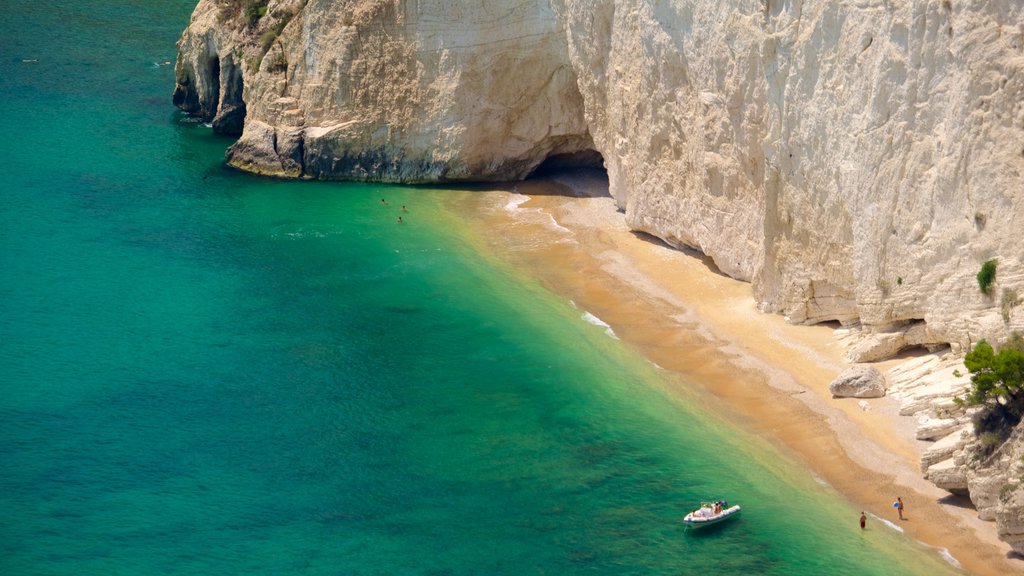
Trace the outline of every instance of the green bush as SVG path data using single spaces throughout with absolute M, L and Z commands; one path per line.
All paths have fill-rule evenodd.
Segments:
M 980 443 L 981 453 L 985 456 L 991 455 L 1006 439 L 1004 435 L 997 432 L 989 431 L 980 434 L 978 438 Z
M 266 0 L 246 0 L 243 11 L 243 15 L 250 25 L 254 24 L 267 13 Z
M 964 364 L 971 374 L 971 388 L 966 397 L 966 404 L 983 406 L 972 418 L 975 432 L 980 435 L 992 434 L 982 438 L 982 447 L 988 453 L 1009 436 L 1009 431 L 1020 422 L 1024 413 L 1024 342 L 1019 338 L 1012 338 L 997 354 L 985 340 L 981 341 L 964 357 Z
M 992 285 L 996 277 L 997 259 L 985 261 L 976 277 L 981 291 L 987 295 L 991 295 Z
M 277 37 L 277 35 L 274 30 L 268 30 L 263 33 L 260 39 L 260 43 L 261 51 L 265 55 Z
M 284 12 L 280 17 L 273 27 L 264 32 L 260 39 L 260 45 L 263 55 L 267 52 L 276 39 L 280 36 L 284 29 L 290 22 L 294 15 L 289 12 Z
M 1002 398 L 1011 403 L 1024 401 L 1024 353 L 1018 340 L 1014 339 L 1009 342 L 997 354 L 984 339 L 977 343 L 972 351 L 965 355 L 964 364 L 971 374 L 972 388 L 968 397 L 972 404 L 981 404 L 991 401 L 998 402 Z

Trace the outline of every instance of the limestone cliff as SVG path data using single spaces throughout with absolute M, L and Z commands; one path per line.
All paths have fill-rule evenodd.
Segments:
M 549 159 L 606 165 L 613 193 L 633 228 L 706 253 L 730 276 L 751 281 L 761 306 L 799 324 L 833 321 L 861 326 L 865 341 L 851 350 L 851 360 L 870 361 L 909 347 L 951 344 L 957 351 L 982 338 L 994 339 L 1024 328 L 1024 310 L 1015 294 L 1024 282 L 1024 40 L 1024 5 L 1016 0 L 858 0 L 827 2 L 760 0 L 514 0 L 202 0 L 180 42 L 175 102 L 213 121 L 215 130 L 242 135 L 227 154 L 230 165 L 262 174 L 407 182 L 520 179 Z M 997 280 L 989 295 L 981 293 L 974 278 L 985 259 L 998 259 Z
M 725 274 L 751 282 L 760 307 L 800 324 L 836 321 L 858 333 L 848 355 L 857 363 L 884 358 L 910 347 L 951 347 L 956 356 L 982 337 L 996 342 L 1024 328 L 1024 309 L 1018 296 L 1024 280 L 1024 1 L 1003 0 L 201 0 L 179 43 L 175 104 L 210 121 L 217 132 L 241 134 L 227 154 L 229 165 L 277 176 L 416 182 L 522 179 L 547 162 L 605 165 L 614 197 L 633 228 L 706 253 Z M 996 278 L 983 293 L 976 278 L 984 261 L 997 260 Z
M 268 4 L 261 17 L 244 17 L 247 6 L 264 6 L 265 2 L 219 2 L 201 1 L 179 44 L 177 100 L 188 110 L 218 120 L 244 96 L 245 124 L 239 142 L 228 152 L 229 164 L 254 172 L 277 175 L 411 182 L 522 179 L 548 157 L 591 150 L 593 145 L 583 117 L 583 106 L 563 36 L 548 2 L 457 2 L 442 0 L 285 0 Z M 582 161 L 593 163 L 594 154 Z

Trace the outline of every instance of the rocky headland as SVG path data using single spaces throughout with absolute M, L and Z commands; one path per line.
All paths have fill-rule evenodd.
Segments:
M 953 402 L 970 384 L 961 358 L 980 339 L 999 344 L 1024 329 L 1024 240 L 1024 4 L 1016 0 L 852 0 L 825 2 L 766 0 L 475 0 L 201 0 L 179 43 L 174 100 L 182 109 L 211 121 L 217 132 L 240 135 L 226 156 L 233 167 L 272 176 L 416 183 L 521 180 L 549 166 L 605 166 L 611 194 L 630 228 L 706 254 L 724 274 L 751 283 L 759 308 L 798 324 L 832 323 L 841 328 L 850 364 L 877 362 L 917 348 L 930 352 L 887 371 L 883 385 L 904 404 L 901 413 L 919 420 L 918 438 L 935 442 L 922 456 L 924 475 L 949 492 L 969 495 L 982 518 L 996 520 L 1002 538 L 1024 554 L 1024 428 L 994 447 L 973 433 L 971 421 L 976 409 Z M 992 281 L 980 286 L 977 275 L 987 261 L 996 262 Z

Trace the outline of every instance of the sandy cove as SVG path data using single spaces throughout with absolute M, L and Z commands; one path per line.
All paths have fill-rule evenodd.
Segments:
M 996 535 L 995 523 L 979 521 L 969 503 L 953 497 L 923 479 L 919 470 L 920 453 L 929 444 L 915 440 L 915 419 L 897 415 L 898 403 L 890 397 L 868 400 L 869 410 L 863 410 L 856 399 L 833 399 L 827 385 L 848 366 L 832 326 L 789 326 L 781 316 L 761 313 L 756 308 L 750 285 L 724 276 L 702 255 L 672 248 L 654 238 L 630 232 L 609 194 L 603 173 L 593 171 L 519 183 L 506 192 L 459 195 L 460 208 L 476 215 L 470 229 L 481 246 L 608 323 L 618 337 L 657 365 L 678 375 L 728 420 L 772 440 L 862 510 L 900 525 L 910 538 L 947 551 L 970 573 L 981 575 L 1024 574 L 1024 565 Z M 905 521 L 900 522 L 890 504 L 897 494 L 906 502 Z M 901 360 L 875 364 L 883 373 Z M 878 529 L 889 529 L 873 518 Z

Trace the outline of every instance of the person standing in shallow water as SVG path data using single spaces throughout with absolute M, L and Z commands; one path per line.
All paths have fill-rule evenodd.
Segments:
M 866 516 L 864 512 L 862 510 L 859 521 L 861 529 L 865 529 L 866 527 Z

